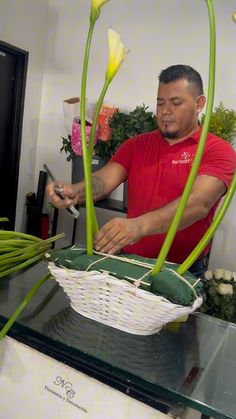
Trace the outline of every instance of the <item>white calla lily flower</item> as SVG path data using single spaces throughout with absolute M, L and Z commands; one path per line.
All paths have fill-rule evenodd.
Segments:
M 108 32 L 109 55 L 109 59 L 106 72 L 106 80 L 110 82 L 113 78 L 124 60 L 128 51 L 121 42 L 119 34 L 113 30 L 109 29 Z

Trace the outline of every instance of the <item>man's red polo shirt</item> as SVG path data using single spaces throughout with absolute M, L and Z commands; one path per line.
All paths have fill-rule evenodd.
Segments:
M 111 160 L 120 164 L 126 169 L 128 181 L 128 218 L 136 217 L 164 206 L 181 196 L 189 174 L 199 141 L 201 128 L 196 133 L 182 142 L 170 146 L 158 130 L 136 136 L 124 142 Z M 198 174 L 216 176 L 228 186 L 236 169 L 236 154 L 230 144 L 212 134 L 208 134 L 204 153 Z M 218 202 L 210 211 L 207 217 L 195 223 L 186 229 L 177 232 L 168 256 L 168 260 L 178 263 L 182 263 L 198 243 L 210 225 L 212 221 Z M 125 252 L 152 258 L 157 257 L 164 241 L 166 234 L 158 234 L 144 237 L 138 243 L 124 247 Z M 209 251 L 210 244 L 204 250 L 203 255 Z

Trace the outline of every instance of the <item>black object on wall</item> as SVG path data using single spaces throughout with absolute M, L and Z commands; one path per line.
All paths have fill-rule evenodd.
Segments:
M 37 192 L 37 206 L 42 213 L 43 210 L 44 198 L 46 185 L 47 179 L 47 174 L 46 172 L 41 170 L 39 173 L 38 185 Z
M 19 165 L 21 145 L 21 139 L 25 92 L 26 78 L 28 59 L 28 52 L 10 45 L 0 40 L 0 179 L 2 179 L 1 186 L 0 213 L 0 217 L 8 217 L 7 229 L 13 230 L 15 226 L 16 205 L 19 170 Z
M 46 232 L 42 234 L 42 228 L 46 218 L 48 218 L 48 215 L 43 213 L 44 198 L 47 179 L 47 173 L 44 171 L 40 171 L 39 176 L 37 190 L 37 194 L 35 197 L 35 193 L 28 193 L 26 197 L 27 219 L 26 233 L 39 237 L 44 238 L 48 237 Z
M 83 161 L 83 157 L 74 155 L 72 158 L 72 183 L 77 183 L 83 180 L 84 178 Z M 92 172 L 95 172 L 100 169 L 107 163 L 109 159 L 103 158 L 99 156 L 96 155 L 92 157 L 92 164 L 91 169 L 92 167 Z

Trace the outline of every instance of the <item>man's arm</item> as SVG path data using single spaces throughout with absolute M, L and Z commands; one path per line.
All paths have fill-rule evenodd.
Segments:
M 92 174 L 92 179 L 93 195 L 94 201 L 99 200 L 104 198 L 126 179 L 127 175 L 125 170 L 122 165 L 114 162 L 110 162 L 100 169 Z M 85 183 L 86 182 L 82 181 L 76 184 L 70 184 L 60 183 L 59 185 L 63 190 L 64 194 L 66 195 L 67 199 L 63 200 L 54 193 L 55 182 L 50 183 L 47 187 L 47 192 L 50 199 L 54 206 L 58 208 L 65 208 L 71 205 L 82 204 L 85 202 Z
M 176 212 L 180 199 L 179 198 L 163 207 L 135 218 L 130 219 L 114 218 L 102 227 L 95 239 L 95 248 L 100 251 L 112 254 L 116 253 L 126 245 L 135 243 L 143 237 L 148 235 L 164 233 L 167 231 Z M 183 216 L 178 230 L 186 228 L 201 219 L 206 217 L 208 213 L 217 200 L 225 193 L 226 187 L 224 183 L 216 177 L 204 175 L 200 175 L 196 179 L 194 184 Z

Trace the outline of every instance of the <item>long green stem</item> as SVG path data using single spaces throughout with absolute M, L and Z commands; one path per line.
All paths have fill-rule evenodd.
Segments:
M 161 249 L 156 263 L 151 274 L 157 274 L 161 270 L 169 251 L 173 241 L 181 220 L 190 195 L 193 184 L 197 174 L 204 150 L 205 143 L 209 125 L 210 118 L 212 111 L 214 96 L 215 72 L 215 24 L 214 12 L 212 2 L 212 0 L 207 0 L 210 26 L 210 49 L 209 70 L 208 93 L 206 115 L 200 139 L 199 143 L 192 168 L 188 177 L 188 179 L 181 198 L 175 215 L 170 226 L 165 240 Z
M 198 257 L 202 252 L 206 246 L 210 241 L 222 220 L 227 210 L 234 195 L 236 188 L 236 173 L 235 173 L 226 195 L 222 204 L 216 216 L 211 225 L 206 232 L 200 241 L 191 253 L 182 264 L 178 267 L 177 272 L 181 275 L 185 273 Z
M 56 235 L 45 240 L 39 239 L 39 241 L 33 243 L 29 241 L 29 245 L 22 249 L 19 249 L 14 251 L 9 254 L 9 253 L 1 255 L 0 257 L 0 261 L 7 259 L 10 257 L 14 257 L 20 255 L 26 251 L 37 249 L 40 249 L 42 245 L 43 246 L 47 246 L 54 242 L 55 241 L 64 237 L 65 237 L 65 233 L 60 233 Z M 2 243 L 5 244 L 5 241 Z
M 11 252 L 8 252 L 0 256 L 0 264 L 1 266 L 1 262 L 5 262 L 7 260 L 20 256 L 26 252 L 30 251 L 34 251 L 34 250 L 39 248 L 41 247 L 41 243 L 37 243 L 37 244 L 30 245 L 22 249 L 18 249 Z
M 0 250 L 0 254 L 4 254 L 6 253 L 16 251 L 20 249 L 15 247 L 9 246 L 1 246 Z
M 89 155 L 92 156 L 94 144 L 95 130 L 96 132 L 97 123 L 100 110 L 103 103 L 104 98 L 110 83 L 110 82 L 105 79 L 105 80 L 101 93 L 97 102 L 96 105 L 95 111 L 93 117 L 93 121 L 90 133 L 89 144 Z
M 81 117 L 81 133 L 83 152 L 83 162 L 85 182 L 86 196 L 86 225 L 87 247 L 87 254 L 90 255 L 93 253 L 93 234 L 98 231 L 98 225 L 95 211 L 93 202 L 92 181 L 91 167 L 95 133 L 96 129 L 99 112 L 101 108 L 103 101 L 105 95 L 109 85 L 109 82 L 105 81 L 103 88 L 98 100 L 95 111 L 93 119 L 93 123 L 91 129 L 89 141 L 89 145 L 87 148 L 86 127 L 85 117 L 86 111 L 86 88 L 88 65 L 89 55 L 91 44 L 92 36 L 94 28 L 95 22 L 91 21 L 89 29 L 88 34 L 85 51 L 83 71 L 82 77 L 81 96 L 80 119 Z
M 86 130 L 86 88 L 87 82 L 88 64 L 92 38 L 95 22 L 91 21 L 90 24 L 86 42 L 86 46 L 85 49 L 83 67 L 82 76 L 81 91 L 80 106 L 81 136 L 82 140 L 83 152 L 84 161 L 86 160 L 87 156 L 87 151 Z
M 89 164 L 90 168 L 90 176 L 91 192 L 89 195 L 89 206 L 91 206 L 92 228 L 92 234 L 97 233 L 99 229 L 93 200 L 92 181 L 92 168 L 91 170 L 92 163 L 92 159 L 94 144 L 94 140 L 97 124 L 99 113 L 106 93 L 109 86 L 109 83 L 106 79 L 101 92 L 101 93 L 97 102 L 93 118 L 93 121 L 90 133 L 89 142 L 89 156 L 90 160 Z
M 27 267 L 40 260 L 44 257 L 45 253 L 46 252 L 43 252 L 39 254 L 38 255 L 31 258 L 24 262 L 9 269 L 4 270 L 1 274 L 0 272 L 0 278 L 4 277 L 22 269 Z
M 8 245 L 12 247 L 21 248 L 26 247 L 28 245 L 35 244 L 35 242 L 30 240 L 18 239 L 4 239 L 4 242 L 3 242 L 0 239 L 0 251 L 2 247 L 2 243 L 6 246 Z
M 0 267 L 0 272 L 2 272 L 6 270 L 7 270 L 7 269 L 12 267 L 12 264 L 8 264 L 8 263 L 4 266 Z
M 48 273 L 39 280 L 37 282 L 29 292 L 24 298 L 18 306 L 5 325 L 0 332 L 0 340 L 3 339 L 13 324 L 21 313 L 25 307 L 37 292 L 38 290 L 46 281 L 51 275 L 52 274 Z
M 38 237 L 24 233 L 14 231 L 0 230 L 0 240 L 2 240 L 11 238 L 15 237 L 16 239 L 17 237 L 30 240 L 35 242 L 39 242 L 43 240 L 42 239 Z
M 18 247 L 12 246 L 7 245 L 6 247 L 5 243 L 3 246 L 1 242 L 0 250 L 0 254 L 3 253 L 14 252 L 19 250 L 21 249 L 17 246 Z M 1 259 L 1 255 L 0 257 Z
M 16 264 L 17 263 L 31 258 L 38 255 L 40 251 L 40 253 L 45 252 L 50 249 L 50 246 L 47 246 L 43 247 L 43 246 L 38 249 L 30 250 L 32 249 L 26 250 L 21 254 L 17 256 L 11 257 L 11 254 L 9 254 L 9 256 L 7 259 L 0 261 L 0 267 L 4 266 L 7 263 L 12 263 L 12 265 Z
M 93 217 L 92 212 L 91 199 L 90 197 L 92 194 L 91 173 L 89 151 L 87 146 L 86 129 L 86 120 L 85 122 L 86 114 L 86 91 L 87 77 L 88 67 L 89 55 L 91 44 L 92 37 L 95 24 L 96 21 L 90 20 L 90 24 L 86 44 L 84 58 L 82 77 L 81 90 L 81 104 L 80 108 L 81 130 L 82 145 L 83 155 L 83 162 L 85 183 L 86 197 L 86 225 L 87 247 L 87 254 L 90 255 L 93 253 L 93 227 L 92 223 Z

